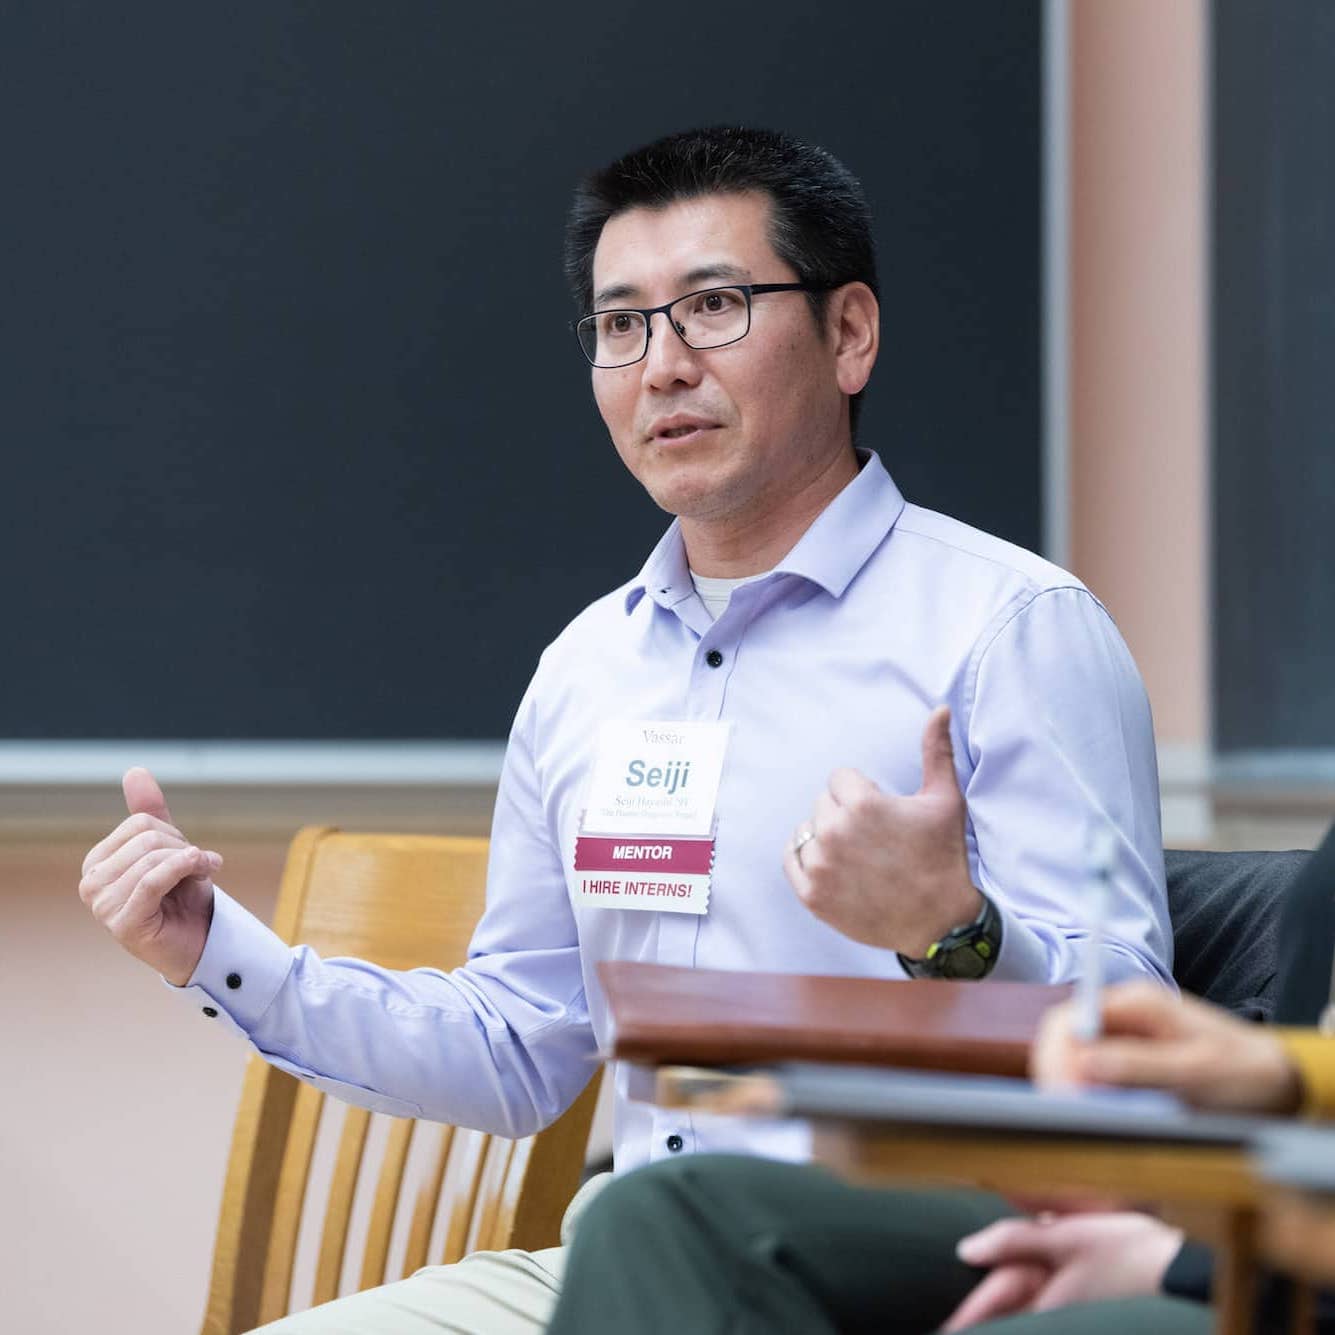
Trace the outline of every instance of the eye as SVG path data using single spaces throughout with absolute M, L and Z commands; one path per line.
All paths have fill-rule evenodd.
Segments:
M 718 317 L 734 314 L 744 305 L 743 293 L 731 288 L 711 289 L 700 294 L 695 301 L 693 314 Z
M 605 337 L 611 338 L 628 336 L 635 333 L 638 328 L 638 318 L 634 313 L 623 311 L 614 311 L 608 313 L 600 318 L 600 333 Z

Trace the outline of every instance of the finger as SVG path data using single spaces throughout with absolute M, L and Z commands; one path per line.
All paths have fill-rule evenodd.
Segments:
M 840 768 L 831 774 L 828 785 L 828 793 L 834 804 L 839 807 L 845 807 L 879 794 L 881 790 L 872 780 L 858 770 L 851 768 Z
M 814 805 L 810 828 L 817 837 L 827 835 L 843 821 L 843 809 L 831 792 L 827 791 L 819 796 Z
M 84 858 L 83 869 L 85 873 L 102 861 L 128 840 L 145 831 L 158 830 L 184 840 L 184 836 L 178 828 L 151 815 L 139 813 L 127 817 L 107 836 L 92 848 Z
M 196 875 L 207 880 L 207 868 L 205 851 L 192 847 L 165 855 L 143 873 L 135 884 L 117 918 L 116 926 L 144 923 L 159 912 L 162 900 L 182 882 Z
M 1187 1013 L 1186 1003 L 1168 987 L 1146 980 L 1136 980 L 1107 987 L 1100 998 L 1105 1032 L 1151 1036 L 1167 1036 L 1181 1033 Z
M 150 772 L 144 767 L 133 767 L 126 772 L 122 780 L 122 788 L 127 808 L 131 814 L 147 814 L 172 824 L 172 818 L 162 790 Z
M 790 841 L 785 846 L 782 863 L 786 877 L 799 898 L 805 902 L 810 892 L 810 883 L 808 875 L 797 855 Z
M 81 894 L 93 893 L 115 881 L 136 863 L 143 855 L 157 849 L 186 847 L 189 843 L 182 836 L 167 833 L 161 829 L 153 828 L 142 831 L 89 867 L 80 886 Z
M 1073 1002 L 1067 1001 L 1048 1008 L 1042 1015 L 1029 1055 L 1029 1073 L 1034 1083 L 1047 1088 L 1060 1088 L 1079 1083 L 1078 1057 L 1083 1049 L 1083 1040 L 1075 1039 L 1072 1030 L 1076 1015 L 1076 1009 Z
M 992 1267 L 1014 1262 L 1029 1261 L 1047 1262 L 1052 1257 L 1052 1240 L 1048 1229 L 1037 1221 L 1025 1218 L 1009 1218 L 1000 1220 L 960 1240 L 955 1249 L 961 1261 L 973 1266 Z
M 1172 1090 L 1182 1087 L 1185 1074 L 1193 1069 L 1193 1045 L 1186 1041 L 1128 1038 L 1097 1041 L 1075 1057 L 1080 1078 L 1091 1083 L 1135 1087 L 1154 1087 Z
M 1021 1264 L 994 1269 L 964 1298 L 942 1327 L 943 1333 L 956 1332 L 985 1321 L 999 1318 L 1026 1309 L 1038 1295 L 1049 1271 L 1042 1266 Z
M 922 757 L 923 777 L 919 792 L 950 793 L 961 793 L 955 769 L 950 730 L 951 715 L 948 706 L 939 706 L 928 718 L 922 737 Z
M 95 915 L 108 926 L 121 913 L 144 877 L 164 863 L 180 856 L 185 850 L 175 848 L 154 849 L 144 854 L 118 878 L 92 894 L 88 901 Z

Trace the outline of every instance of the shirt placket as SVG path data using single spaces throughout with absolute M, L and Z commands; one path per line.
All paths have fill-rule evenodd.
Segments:
M 731 606 L 713 623 L 694 597 L 672 609 L 686 627 L 698 636 L 685 695 L 684 720 L 712 722 L 722 720 L 726 692 L 740 642 L 749 618 Z M 694 967 L 699 933 L 706 928 L 707 919 L 694 914 L 664 913 L 659 915 L 656 961 L 680 967 Z M 650 1157 L 656 1159 L 697 1150 L 698 1139 L 693 1120 L 684 1110 L 655 1108 Z M 719 828 L 719 816 L 716 808 L 715 838 Z M 717 882 L 711 880 L 711 903 Z

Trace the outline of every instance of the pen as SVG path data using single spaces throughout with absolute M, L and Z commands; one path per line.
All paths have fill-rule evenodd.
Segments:
M 1083 953 L 1083 967 L 1077 980 L 1075 1004 L 1076 1012 L 1073 1034 L 1078 1040 L 1091 1041 L 1101 1034 L 1101 994 L 1103 983 L 1102 941 L 1110 903 L 1110 892 L 1115 856 L 1115 837 L 1111 825 L 1101 823 L 1091 830 L 1087 854 L 1087 885 L 1085 899 L 1087 933 Z

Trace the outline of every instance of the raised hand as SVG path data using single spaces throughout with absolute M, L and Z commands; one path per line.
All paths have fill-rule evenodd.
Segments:
M 910 796 L 887 794 L 858 770 L 840 769 L 831 776 L 827 791 L 818 798 L 811 818 L 784 852 L 784 870 L 800 898 L 815 915 L 851 938 L 920 959 L 932 943 L 953 928 L 974 920 L 983 904 L 971 881 L 965 844 L 966 805 L 955 773 L 948 708 L 940 707 L 928 719 L 922 739 L 923 775 L 920 791 Z
M 95 917 L 127 951 L 179 986 L 188 982 L 203 951 L 213 913 L 213 875 L 223 863 L 220 854 L 193 846 L 174 824 L 160 786 L 146 769 L 132 768 L 123 777 L 123 790 L 129 816 L 85 856 L 78 893 Z

